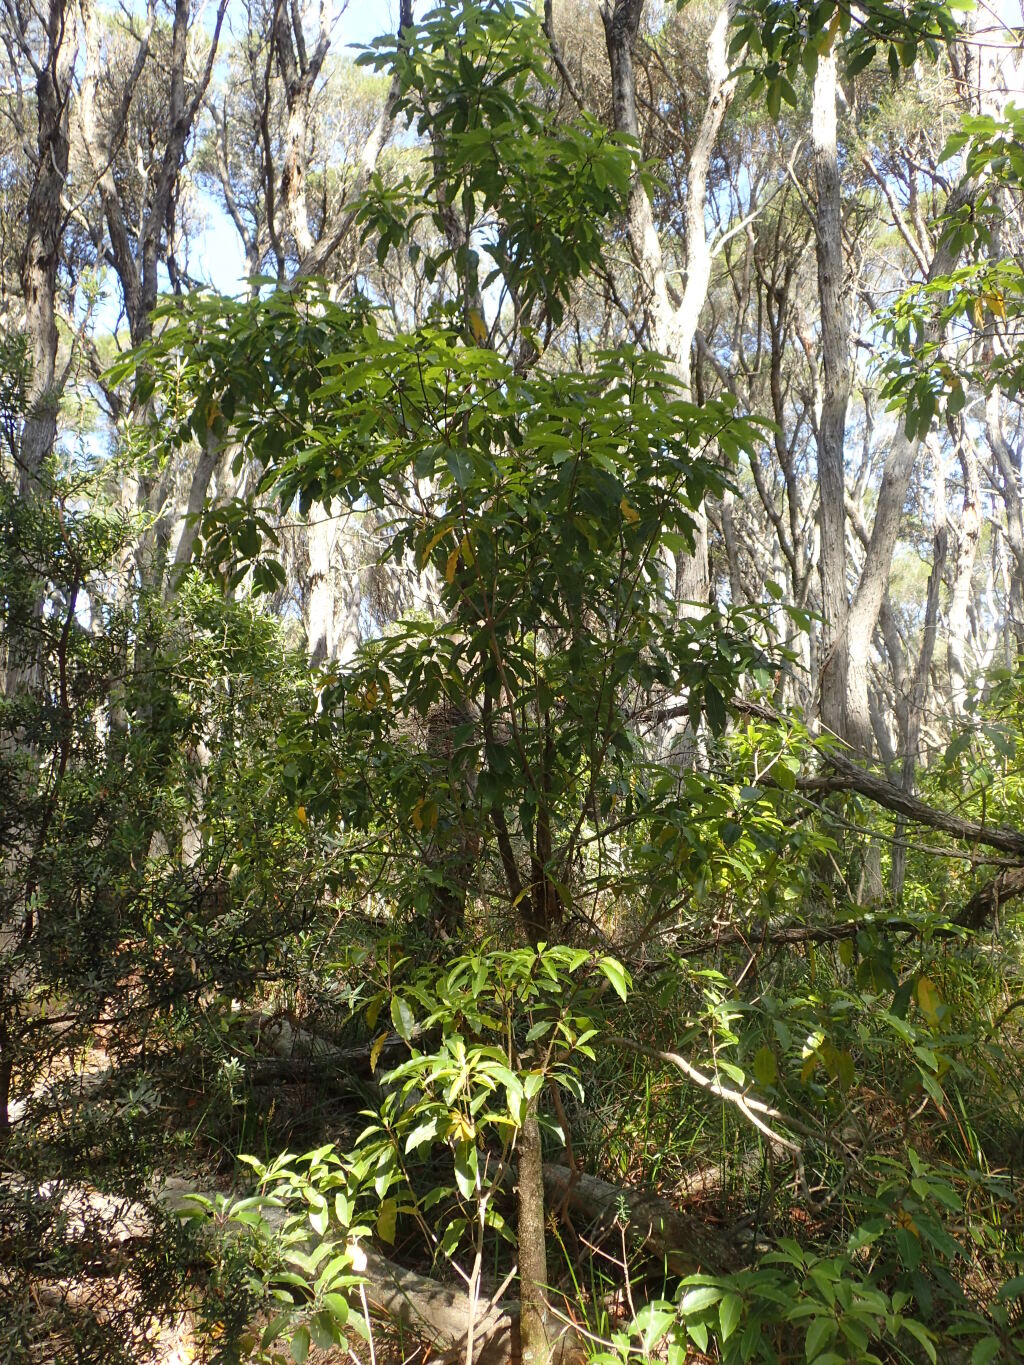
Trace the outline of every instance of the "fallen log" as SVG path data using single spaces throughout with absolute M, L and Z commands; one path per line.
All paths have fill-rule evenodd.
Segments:
M 76 1107 L 80 1103 L 92 1101 L 110 1084 L 113 1076 L 113 1068 L 107 1065 L 102 1067 L 70 1076 L 43 1082 L 34 1087 L 30 1095 L 8 1102 L 8 1122 L 12 1127 L 27 1120 L 30 1116 L 38 1120 Z
M 370 1314 L 428 1342 L 437 1355 L 454 1361 L 463 1358 L 472 1314 L 475 1361 L 483 1365 L 512 1365 L 520 1360 L 519 1305 L 515 1300 L 492 1303 L 485 1297 L 474 1308 L 468 1292 L 403 1267 L 371 1248 L 365 1247 L 364 1291 Z M 550 1164 L 544 1166 L 545 1192 L 551 1204 L 563 1203 L 576 1218 L 601 1232 L 611 1230 L 624 1206 L 628 1218 L 623 1227 L 627 1243 L 637 1252 L 662 1260 L 671 1274 L 682 1275 L 701 1270 L 725 1270 L 736 1263 L 737 1249 L 726 1235 L 695 1210 L 679 1210 L 654 1193 L 618 1186 L 589 1175 L 575 1175 L 567 1167 Z M 42 1186 L 36 1194 L 45 1203 L 56 1198 L 69 1235 L 82 1235 L 88 1226 L 104 1225 L 112 1246 L 130 1245 L 153 1229 L 144 1206 L 93 1191 Z M 166 1212 L 181 1215 L 190 1209 L 190 1197 L 198 1192 L 186 1180 L 170 1178 L 154 1189 L 156 1201 Z M 567 1327 L 552 1347 L 556 1365 L 576 1365 L 586 1357 L 578 1337 Z M 272 1229 L 284 1223 L 287 1211 L 269 1206 L 263 1215 Z
M 444 1283 L 398 1265 L 369 1246 L 360 1246 L 366 1264 L 358 1271 L 365 1282 L 363 1289 L 370 1314 L 410 1333 L 417 1339 L 428 1342 L 437 1358 L 464 1360 L 471 1322 L 473 1327 L 473 1360 L 479 1365 L 513 1365 L 520 1360 L 520 1304 L 516 1301 L 478 1299 L 474 1305 L 468 1293 L 454 1285 Z M 588 1357 L 579 1338 L 570 1327 L 551 1322 L 551 1365 L 582 1365 Z M 191 1192 L 182 1181 L 166 1182 L 159 1196 L 164 1207 L 180 1215 L 188 1211 Z M 262 1217 L 273 1230 L 282 1226 L 289 1216 L 285 1209 L 266 1207 Z
M 437 1354 L 458 1358 L 464 1356 L 471 1315 L 471 1298 L 463 1290 L 401 1267 L 371 1249 L 366 1249 L 365 1290 L 370 1312 L 430 1343 Z M 508 1302 L 493 1306 L 485 1299 L 477 1307 L 474 1324 L 474 1359 L 481 1365 L 499 1365 L 519 1359 L 519 1302 Z
M 552 1206 L 561 1204 L 587 1224 L 605 1232 L 618 1222 L 620 1210 L 625 1209 L 628 1221 L 621 1224 L 628 1245 L 635 1251 L 663 1260 L 670 1274 L 682 1276 L 702 1271 L 721 1272 L 736 1264 L 738 1251 L 730 1238 L 695 1210 L 679 1210 L 655 1193 L 614 1185 L 591 1175 L 576 1173 L 563 1165 L 544 1164 L 545 1191 Z
M 371 1314 L 401 1328 L 429 1343 L 437 1355 L 462 1357 L 471 1316 L 471 1299 L 465 1291 L 399 1266 L 371 1248 L 363 1247 L 367 1266 L 360 1272 L 365 1280 L 364 1292 Z M 45 1184 L 31 1192 L 63 1222 L 65 1236 L 72 1243 L 88 1234 L 94 1247 L 99 1233 L 112 1251 L 132 1246 L 153 1232 L 152 1218 L 143 1204 L 94 1190 Z M 519 1359 L 519 1307 L 517 1301 L 492 1304 L 484 1297 L 476 1306 L 474 1318 L 475 1361 L 482 1365 L 506 1365 Z M 194 1212 L 193 1197 L 200 1193 L 188 1181 L 169 1177 L 153 1190 L 156 1203 L 166 1212 L 178 1216 Z M 261 1212 L 270 1229 L 280 1228 L 288 1216 L 285 1209 L 267 1207 Z M 106 1258 L 110 1274 L 118 1274 L 123 1264 L 115 1254 Z M 575 1365 L 564 1349 L 560 1357 L 565 1365 Z M 23 1196 L 30 1192 L 25 1182 L 17 1182 Z
M 372 1075 L 389 1070 L 408 1055 L 408 1043 L 397 1035 L 391 1035 L 374 1054 L 372 1043 L 342 1049 L 269 1057 L 240 1057 L 248 1076 L 255 1083 L 297 1083 L 326 1080 L 336 1085 L 368 1080 Z

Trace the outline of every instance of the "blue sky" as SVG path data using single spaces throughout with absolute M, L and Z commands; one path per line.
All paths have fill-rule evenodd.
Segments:
M 222 292 L 233 294 L 243 291 L 245 283 L 244 255 L 234 226 L 216 202 L 204 194 L 200 201 L 205 224 L 192 248 L 191 261 L 193 273 Z M 338 54 L 367 43 L 380 34 L 394 31 L 398 21 L 399 0 L 348 0 L 347 4 L 337 4 L 339 12 L 333 32 L 332 50 Z

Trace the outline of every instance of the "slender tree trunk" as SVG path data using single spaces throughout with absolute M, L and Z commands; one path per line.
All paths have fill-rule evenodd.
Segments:
M 305 538 L 309 559 L 309 589 L 304 610 L 308 654 L 314 665 L 328 664 L 348 656 L 358 642 L 359 581 L 356 567 L 349 562 L 347 539 L 349 518 L 324 511 L 310 514 L 305 525 Z
M 919 653 L 908 695 L 904 701 L 905 718 L 902 737 L 903 750 L 900 777 L 900 789 L 910 795 L 914 792 L 919 756 L 918 751 L 928 693 L 929 678 L 937 639 L 941 587 L 944 578 L 948 549 L 947 513 L 945 490 L 945 466 L 940 453 L 935 458 L 933 522 L 934 526 L 932 567 L 927 586 L 925 616 Z M 891 893 L 897 903 L 902 897 L 906 867 L 906 846 L 898 841 L 893 848 L 891 870 Z M 897 840 L 905 834 L 906 823 L 901 820 L 897 825 Z
M 287 112 L 279 203 L 300 261 L 311 253 L 315 244 L 308 220 L 306 193 L 306 167 L 310 106 L 313 90 L 329 50 L 330 34 L 326 6 L 321 3 L 319 40 L 312 54 L 308 53 L 303 32 L 304 15 L 285 0 L 276 0 L 273 18 L 273 39 L 279 71 L 284 84 Z
M 1012 449 L 1005 435 L 1002 413 L 1002 393 L 994 386 L 986 401 L 986 435 L 997 477 L 994 481 L 999 489 L 1005 510 L 1005 536 L 1012 558 L 1008 573 L 1009 587 L 1007 610 L 1009 625 L 1018 643 L 1024 643 L 1024 504 L 1021 493 L 1021 453 Z
M 543 1170 L 541 1136 L 535 1109 L 531 1108 L 518 1136 L 518 1254 L 521 1314 L 520 1321 L 522 1365 L 547 1365 L 552 1355 L 545 1293 L 548 1280 L 546 1254 Z
M 29 402 L 20 440 L 20 485 L 22 496 L 33 492 L 40 469 L 54 448 L 61 387 L 57 371 L 58 337 L 56 310 L 57 281 L 64 216 L 63 194 L 68 171 L 70 147 L 69 124 L 70 93 L 77 52 L 73 18 L 67 0 L 50 0 L 45 22 L 46 42 L 36 80 L 36 108 L 37 130 L 35 167 L 27 204 L 27 230 L 20 271 L 25 313 L 25 329 L 30 348 L 32 371 L 27 397 Z
M 904 507 L 921 442 L 918 436 L 908 437 L 904 421 L 900 420 L 888 453 L 879 490 L 875 515 L 861 575 L 847 618 L 848 648 L 847 737 L 856 748 L 861 737 L 871 735 L 868 695 L 870 647 L 887 588 Z M 929 283 L 942 278 L 952 270 L 957 256 L 947 235 L 941 239 L 933 255 L 928 274 Z M 966 178 L 953 190 L 947 202 L 947 212 L 952 214 L 969 202 L 973 193 L 973 183 Z M 927 340 L 934 344 L 941 340 L 941 322 L 931 322 L 927 329 Z
M 849 739 L 847 704 L 849 653 L 845 500 L 845 428 L 850 389 L 850 356 L 849 325 L 845 294 L 845 264 L 842 239 L 842 212 L 837 141 L 835 52 L 830 51 L 820 56 L 814 84 L 812 111 L 813 161 L 817 196 L 816 249 L 821 318 L 822 368 L 822 400 L 817 432 L 819 491 L 820 548 L 819 569 L 821 585 L 823 625 L 822 658 L 819 671 L 820 711 L 823 726 L 842 739 Z M 870 751 L 870 719 L 867 715 L 867 736 L 859 735 Z
M 981 493 L 976 451 L 962 421 L 958 421 L 956 435 L 959 460 L 964 480 L 963 508 L 957 535 L 957 546 L 947 619 L 948 625 L 947 655 L 951 689 L 950 696 L 954 714 L 961 718 L 965 712 L 969 669 L 968 648 L 970 638 L 969 611 L 972 593 L 974 567 L 981 533 Z
M 20 262 L 20 279 L 24 308 L 24 325 L 31 368 L 26 396 L 27 404 L 17 449 L 19 496 L 27 502 L 45 495 L 40 481 L 44 465 L 53 452 L 57 434 L 57 416 L 64 380 L 58 372 L 57 282 L 64 217 L 63 194 L 69 166 L 69 104 L 77 47 L 71 10 L 66 0 L 50 0 L 44 23 L 45 41 L 37 61 L 22 36 L 21 53 L 36 69 L 36 117 L 35 162 L 27 205 L 26 239 Z M 40 696 L 44 687 L 44 667 L 30 631 L 22 649 L 0 658 L 3 692 L 11 697 L 23 692 Z M 41 619 L 44 609 L 44 586 L 41 580 L 34 580 L 33 612 Z

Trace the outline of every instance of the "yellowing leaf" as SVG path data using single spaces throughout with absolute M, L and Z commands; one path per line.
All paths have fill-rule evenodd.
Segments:
M 639 515 L 635 509 L 630 505 L 624 495 L 620 502 L 620 510 L 627 523 L 634 525 L 638 523 L 640 519 Z
M 1005 302 L 1003 296 L 999 294 L 986 294 L 983 301 L 993 315 L 1005 323 L 1007 314 L 1006 313 Z
M 981 298 L 974 298 L 972 301 L 972 313 L 975 326 L 979 328 L 983 327 L 984 323 L 984 306 Z
M 434 829 L 438 823 L 439 811 L 436 801 L 428 801 L 421 797 L 414 807 L 412 813 L 412 821 L 414 828 L 418 831 Z
M 385 1030 L 373 1042 L 370 1053 L 370 1066 L 371 1072 L 375 1071 L 383 1048 L 389 1036 L 389 1032 Z
M 932 1027 L 936 1027 L 940 1022 L 943 1002 L 936 986 L 927 976 L 922 976 L 917 980 L 916 991 L 918 1004 L 925 1019 Z
M 439 529 L 425 547 L 420 558 L 420 569 L 425 567 L 433 550 L 444 537 L 452 528 L 448 523 Z
M 469 309 L 467 318 L 470 331 L 474 340 L 478 346 L 482 346 L 488 341 L 489 330 L 483 317 L 479 310 L 474 307 Z
M 475 1125 L 461 1113 L 453 1114 L 449 1137 L 455 1136 L 456 1140 L 468 1142 L 473 1141 L 475 1137 Z
M 459 547 L 462 558 L 468 567 L 472 567 L 475 561 L 475 557 L 468 532 L 463 538 Z
M 898 1226 L 911 1232 L 914 1236 L 919 1238 L 920 1235 L 913 1218 L 905 1208 L 902 1207 L 897 1211 L 895 1221 Z
M 448 585 L 453 582 L 457 568 L 460 554 L 459 548 L 455 548 L 448 557 L 445 572 L 445 578 Z
M 296 809 L 296 817 L 300 824 L 307 825 L 307 814 L 304 806 L 300 805 Z
M 835 1050 L 830 1062 L 829 1069 L 842 1089 L 849 1089 L 854 1083 L 856 1076 L 855 1062 L 851 1053 L 847 1049 Z

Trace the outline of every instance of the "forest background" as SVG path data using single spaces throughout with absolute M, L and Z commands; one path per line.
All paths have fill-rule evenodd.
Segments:
M 7 1361 L 426 1359 L 885 1362 L 1022 1360 L 1022 806 L 1024 65 L 1021 14 L 983 4 L 461 0 L 437 7 L 166 0 L 130 5 L 0 3 L 0 601 L 0 1358 Z

